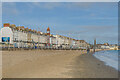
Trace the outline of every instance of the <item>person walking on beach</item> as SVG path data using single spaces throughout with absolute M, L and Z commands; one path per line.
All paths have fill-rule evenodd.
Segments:
M 87 54 L 88 54 L 90 50 L 88 46 L 87 50 Z

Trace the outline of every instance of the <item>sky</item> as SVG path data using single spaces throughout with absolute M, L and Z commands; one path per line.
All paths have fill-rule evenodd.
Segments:
M 93 43 L 93 41 L 96 37 L 97 43 L 105 43 L 107 42 L 111 44 L 117 43 L 118 39 L 118 3 L 116 2 L 3 2 L 2 5 L 2 23 L 7 23 L 14 24 L 17 26 L 24 26 L 29 28 L 34 29 L 38 31 L 46 32 L 47 27 L 49 26 L 51 31 L 51 34 L 57 34 L 81 40 L 85 40 L 89 43 Z
M 0 0 L 3 2 L 119 2 L 119 0 Z

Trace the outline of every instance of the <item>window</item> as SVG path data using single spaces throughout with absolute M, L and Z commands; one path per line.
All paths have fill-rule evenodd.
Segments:
M 10 42 L 10 37 L 2 37 L 2 42 Z

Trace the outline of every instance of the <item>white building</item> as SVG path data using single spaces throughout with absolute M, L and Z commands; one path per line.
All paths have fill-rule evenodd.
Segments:
M 110 46 L 102 45 L 101 48 L 104 49 L 110 49 Z
M 11 25 L 7 23 L 7 24 L 5 24 L 3 28 L 1 29 L 0 34 L 1 32 L 0 38 L 0 42 L 3 43 L 7 43 L 15 45 L 13 46 L 15 47 L 19 47 L 17 48 L 32 46 L 30 47 L 37 46 L 41 43 L 43 45 L 45 45 L 46 41 L 46 35 L 37 33 L 38 32 L 32 31 L 27 30 L 29 31 L 24 30 L 27 29 L 22 26 L 16 27 L 14 26 L 16 25 Z M 7 26 L 5 25 L 9 25 Z
M 13 33 L 11 29 L 12 28 L 6 27 L 5 27 L 1 29 L 0 34 L 0 42 L 2 43 L 6 42 L 4 43 L 7 43 L 13 44 Z
M 85 49 L 90 46 L 88 44 L 85 40 L 79 40 L 80 44 L 79 42 L 79 47 Z

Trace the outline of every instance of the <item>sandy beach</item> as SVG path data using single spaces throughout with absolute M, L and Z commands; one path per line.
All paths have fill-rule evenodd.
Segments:
M 118 71 L 114 69 L 111 67 L 104 65 L 104 62 L 100 61 L 93 56 L 92 57 L 92 53 L 90 54 L 86 54 L 86 51 L 74 50 L 32 50 L 26 51 L 28 50 L 23 50 L 21 51 L 3 51 L 2 54 L 3 65 L 3 70 L 2 74 L 3 78 L 117 78 L 118 76 Z

